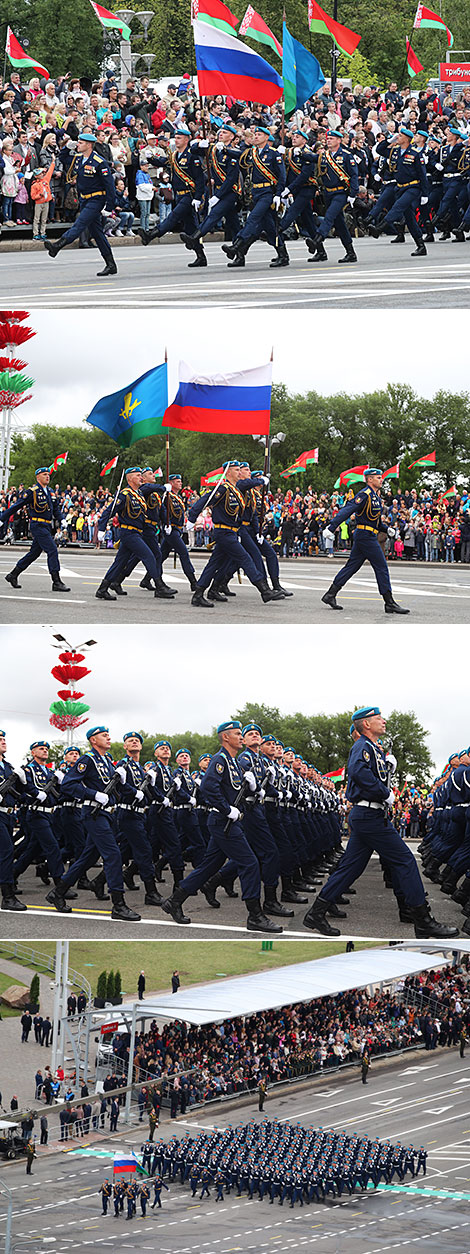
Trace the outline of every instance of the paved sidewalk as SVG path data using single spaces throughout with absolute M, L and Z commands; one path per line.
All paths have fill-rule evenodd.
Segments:
M 30 1105 L 34 1100 L 34 1076 L 37 1069 L 43 1070 L 50 1061 L 51 1048 L 42 1047 L 36 1044 L 32 1028 L 27 1044 L 21 1044 L 21 1016 L 4 1018 L 0 1021 L 0 1086 L 3 1110 L 10 1114 L 10 1101 L 14 1093 L 18 1098 L 20 1107 Z M 24 984 L 28 989 L 36 971 L 2 957 L 0 959 L 0 971 L 11 978 L 11 984 Z M 38 972 L 40 983 L 40 1013 L 44 1016 L 48 1014 L 52 1022 L 53 1008 L 52 973 L 42 974 Z

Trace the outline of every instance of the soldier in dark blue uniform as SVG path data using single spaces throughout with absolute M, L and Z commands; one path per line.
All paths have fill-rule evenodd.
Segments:
M 190 771 L 191 758 L 190 751 L 183 747 L 177 750 L 175 755 L 176 767 L 173 777 L 178 777 L 181 781 L 181 786 L 176 799 L 175 817 L 185 846 L 186 858 L 190 860 L 194 867 L 200 864 L 206 851 L 206 844 L 200 827 L 197 809 L 198 805 L 197 784 Z
M 141 472 L 141 483 L 139 489 L 140 494 L 146 502 L 146 519 L 142 533 L 142 538 L 154 554 L 159 577 L 155 586 L 158 597 L 162 599 L 169 599 L 175 595 L 175 591 L 166 585 L 162 578 L 162 558 L 159 537 L 161 516 L 162 494 L 164 490 L 170 491 L 170 485 L 166 485 L 162 488 L 157 484 L 154 470 L 146 465 Z M 125 574 L 121 577 L 126 579 L 140 562 L 136 555 L 129 559 Z M 147 571 L 140 583 L 141 587 L 151 591 L 155 591 Z M 123 593 L 122 586 L 114 581 L 113 588 L 119 594 Z
M 309 135 L 300 128 L 296 127 L 291 131 L 292 147 L 287 150 L 285 161 L 287 185 L 281 195 L 281 202 L 286 207 L 281 222 L 280 234 L 285 245 L 287 232 L 291 226 L 295 225 L 299 234 L 303 233 L 304 237 L 313 237 L 316 233 L 318 225 L 318 216 L 312 209 L 312 199 L 318 189 L 317 169 L 318 161 L 317 155 L 309 146 Z M 283 265 L 282 259 L 278 256 L 271 261 L 270 268 L 276 268 Z M 284 152 L 282 145 L 277 151 Z
M 439 925 L 431 914 L 415 858 L 395 829 L 388 815 L 388 806 L 393 804 L 395 798 L 390 786 L 391 778 L 397 762 L 391 755 L 387 756 L 380 742 L 386 730 L 386 723 L 378 707 L 363 707 L 353 714 L 353 723 L 359 735 L 351 750 L 348 762 L 348 778 L 346 795 L 352 806 L 349 817 L 350 836 L 346 852 L 304 918 L 304 925 L 329 936 L 339 935 L 339 930 L 331 927 L 326 917 L 330 905 L 359 878 L 367 866 L 374 850 L 387 861 L 395 891 L 407 905 L 414 922 L 417 938 L 457 936 L 459 930 Z
M 180 472 L 173 472 L 169 477 L 169 485 L 161 504 L 160 519 L 164 534 L 161 549 L 162 562 L 164 562 L 171 552 L 178 555 L 183 571 L 189 582 L 192 592 L 196 590 L 197 582 L 195 570 L 189 556 L 188 549 L 182 538 L 182 534 L 185 529 L 185 503 L 181 496 L 182 484 L 182 477 Z
M 201 241 L 224 221 L 226 238 L 234 239 L 240 232 L 240 222 L 238 211 L 241 189 L 240 168 L 239 163 L 240 151 L 231 146 L 237 133 L 236 127 L 225 121 L 217 133 L 216 143 L 210 143 L 206 138 L 191 142 L 192 152 L 203 162 L 206 155 L 211 187 L 207 208 L 207 214 L 194 233 L 181 232 L 181 239 L 187 248 L 196 252 L 196 259 L 189 267 L 206 267 L 207 261 Z
M 166 169 L 170 170 L 174 201 L 173 208 L 164 220 L 149 231 L 139 228 L 137 232 L 142 240 L 142 244 L 146 245 L 168 233 L 182 230 L 191 236 L 197 229 L 197 214 L 202 202 L 205 190 L 203 169 L 199 157 L 191 150 L 190 143 L 191 133 L 184 124 L 177 127 L 173 148 L 166 159 L 156 155 L 148 161 L 160 170 Z
M 319 154 L 316 167 L 317 178 L 322 190 L 325 203 L 325 213 L 319 222 L 317 231 L 313 237 L 307 239 L 307 246 L 314 255 L 310 260 L 317 261 L 328 260 L 324 243 L 334 226 L 337 235 L 345 247 L 345 255 L 339 259 L 339 263 L 353 263 L 357 261 L 350 233 L 344 220 L 344 208 L 348 202 L 353 205 L 359 189 L 359 183 L 357 165 L 348 150 L 343 145 L 341 132 L 334 130 L 330 130 L 327 137 L 327 151 Z
M 441 163 L 443 167 L 442 178 L 443 192 L 434 226 L 444 231 L 444 238 L 449 238 L 450 230 L 457 228 L 459 216 L 458 209 L 458 198 L 461 187 L 462 179 L 461 163 L 464 150 L 465 135 L 455 125 L 449 125 L 446 129 L 446 135 L 447 143 L 441 148 Z
M 211 584 L 213 580 L 221 580 L 228 568 L 232 569 L 242 568 L 251 583 L 257 588 L 264 603 L 272 600 L 272 593 L 268 586 L 265 576 L 241 544 L 238 535 L 245 508 L 245 499 L 243 493 L 253 486 L 262 486 L 265 481 L 264 476 L 253 480 L 245 477 L 238 461 L 232 461 L 224 466 L 225 478 L 216 490 L 205 494 L 188 510 L 188 521 L 193 524 L 210 499 L 215 539 L 215 546 L 212 554 L 197 582 L 191 604 L 198 606 L 211 607 L 213 603 L 204 597 L 204 592 Z
M 0 796 L 0 885 L 2 897 L 1 908 L 5 910 L 24 911 L 27 907 L 16 897 L 14 889 L 14 851 L 13 836 L 15 808 L 21 799 L 21 794 L 17 789 L 26 783 L 26 777 L 22 768 L 16 771 L 6 759 L 7 746 L 5 730 L 0 730 L 0 786 L 2 790 Z M 10 786 L 5 785 L 8 779 L 12 779 Z
M 26 508 L 32 540 L 32 544 L 28 554 L 21 558 L 12 571 L 4 577 L 14 589 L 19 589 L 18 576 L 40 557 L 42 552 L 46 553 L 48 567 L 52 580 L 52 591 L 63 592 L 71 591 L 63 583 L 60 577 L 60 565 L 58 549 L 54 539 L 54 533 L 61 525 L 60 504 L 49 490 L 50 474 L 50 467 L 42 466 L 35 471 L 36 485 L 25 490 L 18 500 L 0 514 L 0 527 L 22 508 Z
M 55 892 L 66 893 L 63 884 L 64 865 L 62 855 L 53 828 L 53 813 L 59 797 L 57 774 L 46 765 L 50 751 L 50 743 L 43 741 L 34 741 L 30 747 L 31 758 L 24 770 L 25 779 L 24 802 L 27 807 L 24 823 L 27 836 L 25 843 L 20 848 L 14 867 L 15 880 L 27 869 L 34 857 L 38 845 L 46 859 L 48 869 L 54 880 Z M 64 901 L 64 912 L 70 912 L 70 908 Z
M 99 1191 L 101 1195 L 102 1201 L 102 1213 L 105 1217 L 108 1212 L 108 1204 L 112 1194 L 112 1187 L 110 1181 L 107 1179 L 105 1179 Z
M 161 577 L 154 552 L 144 538 L 144 529 L 147 523 L 147 503 L 140 491 L 143 470 L 138 466 L 128 467 L 125 473 L 126 485 L 119 493 L 117 498 L 101 513 L 99 525 L 100 530 L 104 528 L 111 516 L 118 515 L 120 547 L 117 556 L 105 575 L 95 595 L 99 599 L 110 601 L 117 599 L 110 595 L 109 589 L 119 587 L 131 560 L 142 561 L 150 578 L 155 582 L 154 597 L 159 596 L 158 582 Z
M 378 141 L 375 147 L 376 161 L 373 170 L 373 181 L 379 186 L 380 191 L 376 201 L 366 220 L 366 226 L 379 222 L 392 206 L 396 196 L 396 167 L 400 151 L 399 138 L 398 134 L 385 136 Z
M 424 243 L 433 243 L 435 239 L 435 223 L 443 193 L 443 166 L 441 158 L 441 143 L 437 136 L 430 134 L 427 141 L 425 159 L 428 184 L 428 199 L 426 204 L 420 208 L 419 221 L 424 233 Z
M 200 786 L 201 799 L 211 808 L 208 817 L 209 843 L 206 854 L 201 864 L 186 877 L 168 900 L 163 903 L 163 908 L 177 923 L 190 923 L 181 908 L 184 901 L 203 887 L 205 883 L 218 873 L 228 859 L 240 879 L 243 898 L 248 909 L 247 929 L 277 934 L 283 930 L 262 912 L 260 904 L 260 873 L 258 861 L 246 838 L 241 824 L 242 812 L 236 802 L 243 804 L 239 794 L 243 787 L 242 798 L 248 787 L 236 759 L 242 745 L 241 724 L 235 720 L 219 725 L 218 734 L 221 748 L 211 759 Z
M 335 610 L 343 609 L 336 603 L 336 595 L 352 576 L 358 572 L 367 559 L 375 571 L 379 591 L 384 600 L 386 613 L 406 614 L 410 612 L 396 603 L 393 597 L 387 563 L 377 538 L 381 521 L 382 505 L 378 492 L 382 479 L 382 471 L 376 468 L 369 468 L 364 473 L 366 486 L 360 489 L 353 499 L 339 511 L 324 530 L 324 537 L 332 534 L 341 523 L 354 514 L 356 521 L 351 552 L 346 564 L 335 577 L 333 582 L 321 600 Z
M 426 250 L 421 229 L 416 221 L 416 212 L 419 206 L 427 203 L 429 190 L 426 173 L 426 167 L 420 152 L 412 143 L 414 137 L 413 132 L 406 127 L 402 126 L 399 133 L 401 151 L 396 166 L 396 199 L 380 226 L 370 225 L 369 232 L 374 238 L 378 238 L 380 234 L 389 230 L 396 231 L 403 219 L 416 245 L 416 249 L 412 252 L 412 256 L 426 256 Z
M 266 572 L 261 552 L 265 545 L 264 539 L 259 533 L 259 526 L 257 512 L 262 490 L 251 485 L 263 482 L 263 476 L 253 473 L 250 480 L 246 477 L 246 481 L 250 486 L 243 491 L 245 505 L 238 534 L 242 545 L 251 558 L 259 573 L 259 578 L 266 581 Z M 237 568 L 235 560 L 239 563 L 239 556 L 237 552 L 237 558 L 232 559 L 213 581 L 208 593 L 209 599 L 221 602 L 227 600 L 228 583 Z M 285 595 L 289 595 L 281 587 L 279 581 L 279 566 L 277 558 L 270 546 L 265 546 L 275 558 L 274 568 L 277 573 L 277 579 L 273 578 L 273 589 L 271 593 L 271 600 L 277 600 L 284 599 Z M 250 474 L 249 462 L 240 462 L 240 470 Z
M 184 872 L 184 859 L 179 832 L 175 821 L 174 800 L 178 797 L 182 784 L 180 777 L 172 774 L 169 764 L 171 759 L 172 747 L 169 741 L 161 740 L 154 744 L 154 762 L 149 770 L 156 798 L 150 809 L 148 828 L 153 851 L 156 857 L 157 851 L 162 853 L 155 865 L 158 874 L 168 862 L 173 874 L 174 888 L 178 887 Z
M 126 921 L 140 921 L 140 916 L 126 906 L 123 890 L 122 860 L 113 829 L 113 818 L 114 812 L 113 795 L 119 794 L 121 781 L 109 756 L 110 740 L 109 729 L 101 725 L 89 729 L 86 734 L 91 749 L 80 758 L 64 779 L 62 786 L 64 796 L 78 799 L 82 805 L 82 813 L 87 834 L 85 848 L 63 878 L 60 886 L 56 885 L 55 891 L 49 893 L 47 899 L 61 912 L 65 910 L 64 892 L 95 864 L 97 853 L 103 860 L 104 871 L 113 903 L 111 918 Z
M 281 203 L 281 196 L 286 184 L 286 174 L 282 154 L 272 146 L 272 135 L 266 127 L 257 126 L 254 131 L 254 145 L 244 149 L 240 157 L 240 168 L 245 177 L 248 177 L 251 183 L 253 206 L 244 226 L 232 243 L 222 245 L 222 249 L 231 260 L 230 268 L 244 267 L 245 257 L 251 245 L 264 234 L 268 243 L 276 249 L 279 264 L 289 266 L 289 259 L 286 247 L 281 235 L 277 218 Z
M 155 885 L 155 870 L 150 843 L 147 836 L 145 817 L 150 798 L 146 794 L 151 786 L 150 780 L 139 760 L 143 742 L 141 732 L 131 731 L 124 734 L 123 741 L 126 756 L 117 763 L 116 772 L 120 778 L 122 785 L 117 818 L 118 835 L 121 846 L 128 846 L 145 887 L 145 905 L 160 906 L 162 899 Z
M 74 242 L 86 230 L 90 239 L 94 240 L 105 262 L 105 267 L 96 277 L 106 277 L 117 273 L 117 268 L 109 242 L 104 232 L 101 217 L 102 209 L 112 210 L 116 203 L 116 191 L 114 181 L 106 160 L 93 150 L 97 138 L 92 132 L 83 132 L 78 136 L 77 147 L 79 159 L 75 166 L 77 192 L 80 203 L 80 210 L 74 222 L 58 241 L 45 240 L 44 245 L 50 256 L 55 258 L 61 250 Z
M 455 242 L 465 242 L 465 231 L 469 229 L 470 225 L 470 149 L 468 143 L 464 147 L 459 163 L 459 169 L 461 176 L 461 186 L 458 192 L 457 200 L 458 212 L 458 225 L 452 228 L 455 239 Z
M 245 780 L 249 785 L 250 790 L 245 803 L 244 830 L 248 840 L 259 861 L 261 876 L 265 891 L 264 912 L 269 915 L 284 917 L 294 917 L 294 911 L 280 904 L 276 894 L 281 868 L 279 851 L 265 815 L 264 803 L 268 791 L 274 792 L 275 769 L 259 753 L 262 737 L 262 728 L 253 721 L 242 728 L 244 746 L 237 760 Z

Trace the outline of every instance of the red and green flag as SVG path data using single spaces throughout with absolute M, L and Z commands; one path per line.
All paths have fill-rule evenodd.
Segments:
M 105 8 L 94 0 L 89 0 L 97 18 L 105 29 L 115 30 L 119 31 L 123 40 L 130 41 L 131 37 L 131 31 L 129 26 L 116 14 Z
M 352 482 L 359 480 L 363 480 L 364 473 L 369 467 L 369 462 L 367 464 L 350 468 L 342 472 L 341 473 L 335 482 L 333 490 L 337 490 L 341 487 L 349 487 Z
M 336 782 L 343 782 L 345 778 L 345 767 L 343 767 L 325 774 L 324 778 L 330 779 Z
M 383 481 L 389 479 L 394 479 L 399 480 L 399 463 L 389 469 L 383 473 L 382 478 Z
M 316 0 L 308 0 L 308 15 L 310 32 L 331 35 L 340 51 L 351 57 L 360 42 L 361 36 L 331 18 L 320 6 Z
M 458 491 L 455 485 L 445 492 L 440 494 L 438 498 L 438 503 L 443 500 L 448 499 L 458 494 Z
M 418 4 L 414 22 L 414 29 L 424 28 L 446 30 L 448 46 L 450 49 L 453 45 L 453 35 L 447 27 L 442 17 L 431 10 L 421 3 Z
M 100 477 L 103 477 L 110 473 L 117 466 L 118 460 L 118 456 L 115 457 L 105 465 L 103 467 L 100 472 Z
M 433 451 L 432 453 L 425 455 L 414 462 L 407 469 L 411 469 L 415 467 L 426 467 L 431 466 L 436 464 L 436 451 Z
M 33 58 L 29 57 L 19 42 L 9 26 L 8 25 L 6 36 L 5 54 L 14 69 L 20 71 L 28 69 L 32 69 L 39 75 L 47 79 L 50 77 L 48 70 Z
M 207 488 L 215 485 L 219 480 L 223 474 L 223 467 L 220 467 L 205 475 L 201 476 L 200 483 L 201 487 Z
M 283 52 L 282 46 L 276 38 L 261 16 L 249 5 L 247 8 L 238 31 L 239 37 L 246 36 L 256 41 L 267 45 L 282 58 Z
M 302 452 L 295 461 L 281 473 L 281 477 L 289 477 L 300 472 L 305 472 L 310 465 L 318 464 L 318 458 L 319 450 L 317 448 Z
M 221 0 L 192 0 L 191 9 L 191 16 L 193 21 L 197 20 L 205 22 L 231 36 L 235 35 L 238 20 Z
M 50 467 L 50 472 L 57 471 L 60 466 L 66 464 L 68 456 L 68 451 L 57 455 Z
M 407 70 L 410 77 L 413 77 L 420 73 L 424 68 L 411 46 L 410 41 L 406 37 L 406 52 Z

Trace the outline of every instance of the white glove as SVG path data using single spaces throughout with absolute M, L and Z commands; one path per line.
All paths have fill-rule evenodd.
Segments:
M 147 775 L 150 780 L 152 785 L 155 786 L 156 780 L 156 770 L 152 768 L 151 768 L 147 771 Z
M 208 205 L 209 210 L 211 210 L 215 205 L 219 203 L 219 197 L 215 195 L 212 195 L 209 200 Z
M 197 803 L 196 797 L 194 796 L 190 796 L 189 800 L 190 804 L 192 807 L 196 807 Z
M 104 807 L 108 805 L 110 800 L 109 795 L 103 792 L 97 791 L 95 794 L 95 801 Z
M 276 212 L 279 211 L 281 201 L 281 197 L 279 195 L 275 195 L 273 198 L 273 202 L 272 203 L 274 208 Z
M 264 543 L 264 538 L 261 534 L 257 534 L 256 538 L 257 542 L 261 548 Z
M 54 772 L 55 776 L 59 783 L 63 783 L 62 782 L 64 778 L 64 772 L 57 768 Z
M 282 155 L 284 155 L 286 151 L 286 147 L 283 145 L 278 145 L 277 150 L 277 152 L 281 154 Z
M 300 148 L 296 147 L 294 147 L 292 151 L 293 151 L 293 155 L 297 156 L 300 154 L 301 150 Z
M 18 767 L 16 770 L 16 774 L 21 782 L 22 784 L 26 784 L 26 778 L 25 773 L 22 767 Z
M 442 171 L 443 169 L 444 168 L 442 163 L 436 163 L 435 165 L 435 169 L 439 171 Z
M 260 788 L 258 793 L 258 797 L 259 801 L 263 801 L 265 799 L 266 793 L 265 789 L 264 788 Z
M 116 769 L 116 773 L 119 777 L 122 783 L 125 784 L 126 780 L 126 771 L 124 767 L 119 765 Z
M 395 803 L 395 795 L 394 791 L 391 790 L 385 800 L 386 800 L 386 804 L 391 805 Z
M 279 801 L 282 801 L 284 799 L 284 795 L 282 790 L 280 788 L 278 791 L 278 797 Z
M 291 800 L 292 798 L 292 791 L 288 789 L 285 795 L 287 800 Z
M 391 765 L 393 773 L 395 773 L 397 768 L 397 761 L 395 757 L 391 752 L 386 755 L 386 761 Z
M 199 144 L 199 140 L 193 138 L 190 142 L 189 146 L 192 148 Z
M 225 146 L 223 142 L 219 140 L 215 145 L 216 150 L 220 152 L 224 150 Z
M 271 764 L 266 768 L 266 772 L 271 782 L 274 783 L 274 782 L 276 778 L 276 771 L 273 765 Z
M 201 205 L 201 201 L 197 199 L 193 199 L 192 202 L 192 206 L 196 213 L 198 211 Z
M 168 808 L 171 807 L 171 802 L 166 796 L 163 800 L 162 804 L 164 808 Z
M 244 772 L 244 778 L 248 784 L 251 792 L 255 792 L 257 788 L 257 782 L 254 774 L 251 770 L 247 770 L 249 771 Z
M 192 521 L 188 519 L 186 522 L 186 531 L 189 532 L 193 531 L 195 527 L 195 525 Z
M 181 780 L 179 776 L 175 776 L 174 779 L 174 783 L 177 791 L 181 790 Z
M 207 138 L 203 138 L 197 141 L 199 147 L 203 149 L 207 149 L 209 146 L 209 139 Z
M 281 195 L 281 199 L 284 204 L 292 203 L 293 199 L 292 193 L 286 188 Z
M 354 206 L 355 202 L 355 197 L 353 196 L 349 196 L 348 199 L 348 203 L 352 206 Z
M 176 145 L 176 142 L 174 137 L 171 137 L 169 140 L 169 145 L 168 145 L 170 149 L 174 150 Z
M 374 176 L 374 181 L 379 182 L 381 182 L 381 177 L 377 172 Z
M 423 205 L 427 204 L 428 202 L 428 197 L 426 196 L 422 196 L 420 200 L 420 204 Z
M 39 791 L 38 791 L 36 800 L 40 802 L 41 803 L 45 802 L 47 798 L 47 794 L 45 791 L 41 790 Z
M 240 819 L 241 815 L 241 811 L 237 807 L 231 806 L 229 811 L 228 818 L 231 821 L 236 821 Z
M 333 534 L 328 526 L 323 530 L 322 534 L 324 540 L 329 539 L 331 540 L 333 538 Z
M 101 544 L 105 537 L 105 532 L 103 531 L 98 531 L 97 535 L 98 539 L 98 540 Z
M 139 802 L 143 800 L 144 796 L 144 792 L 140 789 L 138 789 L 135 794 L 135 801 Z
M 164 527 L 164 533 L 169 536 L 170 536 L 172 531 L 172 527 L 168 525 Z
M 265 487 L 269 485 L 270 475 L 268 474 L 262 474 L 264 475 L 260 476 L 261 479 Z
M 172 493 L 171 492 L 171 484 L 169 483 L 165 483 L 164 486 L 164 490 L 166 494 Z

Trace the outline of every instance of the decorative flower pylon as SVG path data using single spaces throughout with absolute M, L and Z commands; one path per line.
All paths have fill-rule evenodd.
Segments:
M 56 634 L 55 639 L 67 646 L 65 650 L 59 653 L 59 664 L 50 669 L 52 676 L 62 685 L 68 685 L 58 689 L 58 700 L 53 701 L 50 706 L 50 724 L 67 735 L 69 745 L 73 743 L 73 731 L 78 727 L 88 721 L 87 717 L 83 717 L 91 707 L 80 700 L 84 694 L 77 690 L 77 685 L 83 678 L 91 673 L 89 668 L 81 665 L 85 660 L 85 655 L 76 648 L 68 644 L 64 637 Z M 97 642 L 92 640 L 86 642 L 78 647 L 87 649 Z
M 22 324 L 28 316 L 27 311 L 0 311 L 0 349 L 3 354 L 0 358 L 0 409 L 2 416 L 0 436 L 0 489 L 7 490 L 9 478 L 12 420 L 12 413 L 32 397 L 29 391 L 35 381 L 21 373 L 26 364 L 14 356 L 15 349 L 32 338 L 36 333 L 33 329 Z

